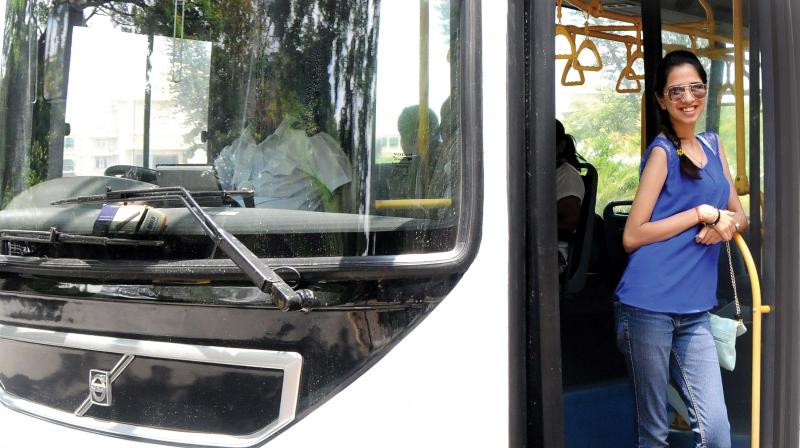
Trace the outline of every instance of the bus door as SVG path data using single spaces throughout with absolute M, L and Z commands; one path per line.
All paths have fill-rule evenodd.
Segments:
M 633 403 L 622 358 L 616 348 L 612 306 L 614 290 L 628 260 L 621 243 L 628 210 L 638 186 L 639 168 L 644 148 L 659 132 L 653 89 L 655 71 L 663 53 L 682 48 L 697 53 L 708 75 L 709 92 L 706 110 L 698 123 L 697 133 L 707 130 L 718 133 L 725 147 L 735 187 L 751 225 L 744 236 L 753 256 L 753 266 L 760 270 L 762 241 L 763 192 L 761 131 L 760 64 L 758 53 L 757 3 L 750 1 L 643 2 L 569 1 L 554 0 L 550 6 L 520 5 L 519 11 L 532 17 L 549 16 L 551 24 L 533 18 L 527 34 L 530 54 L 550 53 L 553 59 L 524 65 L 528 119 L 524 127 L 528 179 L 525 185 L 528 197 L 527 237 L 530 270 L 527 292 L 531 341 L 527 352 L 540 363 L 527 370 L 529 393 L 550 403 L 527 405 L 527 420 L 541 424 L 538 434 L 527 433 L 527 440 L 547 446 L 631 446 L 633 442 Z M 734 447 L 758 442 L 751 435 L 752 331 L 737 340 L 737 368 L 722 373 Z M 565 245 L 560 223 L 543 222 L 544 210 L 555 217 L 558 210 L 548 203 L 558 199 L 559 162 L 571 163 L 584 185 L 577 224 Z M 676 393 L 670 400 L 670 447 L 695 446 L 684 405 Z M 747 327 L 752 328 L 752 287 L 743 255 L 732 244 L 734 273 Z M 733 293 L 725 250 L 719 260 L 718 306 L 712 311 L 725 317 L 733 314 Z M 571 162 L 558 159 L 551 116 L 562 122 L 566 133 L 573 137 L 578 156 Z M 559 254 L 567 261 L 560 266 L 554 262 Z M 514 104 L 508 107 L 513 130 Z M 552 388 L 560 388 L 561 397 L 552 397 Z M 559 377 L 544 380 L 544 371 Z
M 564 387 L 564 446 L 625 446 L 633 444 L 633 404 L 622 360 L 615 347 L 612 305 L 615 287 L 628 261 L 620 240 L 631 201 L 637 189 L 642 150 L 660 132 L 653 89 L 655 70 L 662 55 L 681 48 L 697 54 L 708 75 L 709 92 L 704 115 L 699 119 L 697 133 L 707 130 L 718 134 L 726 149 L 735 187 L 752 224 L 746 237 L 756 255 L 761 248 L 760 219 L 761 190 L 759 129 L 750 129 L 760 110 L 757 88 L 760 67 L 756 58 L 751 58 L 750 38 L 755 37 L 748 2 L 697 1 L 681 2 L 627 2 L 616 6 L 606 2 L 555 2 L 555 51 L 556 117 L 562 120 L 567 133 L 573 136 L 581 164 L 597 171 L 596 188 L 582 171 L 586 191 L 583 201 L 594 206 L 583 214 L 571 244 L 583 246 L 582 252 L 570 251 L 567 277 L 562 279 L 560 304 L 562 378 Z M 751 367 L 752 337 L 738 338 L 736 370 L 722 372 L 734 447 L 751 445 Z M 669 446 L 694 446 L 686 405 L 671 387 L 669 395 Z M 713 312 L 731 318 L 735 312 L 727 258 L 723 249 L 719 262 L 718 303 Z M 751 286 L 743 259 L 734 246 L 733 266 L 747 326 L 752 327 Z M 569 283 L 579 268 L 587 270 L 580 289 Z

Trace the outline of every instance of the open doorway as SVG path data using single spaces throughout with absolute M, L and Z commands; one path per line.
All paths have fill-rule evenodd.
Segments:
M 697 131 L 709 130 L 718 134 L 724 143 L 740 200 L 751 222 L 747 240 L 758 263 L 761 244 L 760 219 L 761 168 L 754 171 L 751 156 L 761 159 L 760 140 L 750 138 L 750 115 L 759 113 L 758 97 L 750 98 L 750 75 L 758 77 L 758 63 L 750 64 L 748 1 L 734 2 L 739 7 L 735 12 L 730 1 L 689 1 L 665 0 L 644 6 L 639 1 L 575 1 L 556 1 L 555 51 L 556 117 L 563 125 L 565 134 L 572 136 L 577 157 L 557 157 L 557 164 L 570 164 L 585 186 L 580 201 L 579 218 L 573 231 L 565 237 L 560 231 L 559 244 L 565 262 L 560 275 L 560 317 L 565 446 L 631 446 L 633 434 L 633 403 L 623 360 L 616 347 L 613 311 L 614 290 L 627 264 L 627 255 L 622 246 L 622 235 L 629 208 L 637 188 L 642 151 L 659 131 L 654 121 L 653 95 L 648 89 L 660 54 L 677 49 L 687 49 L 697 54 L 708 75 L 708 99 L 705 113 L 698 121 Z M 723 384 L 734 446 L 750 446 L 750 425 L 751 339 L 743 336 L 737 343 L 738 360 L 735 371 L 723 371 Z M 670 407 L 670 447 L 694 446 L 693 437 L 678 399 Z M 730 315 L 733 296 L 728 273 L 728 260 L 721 251 L 716 313 Z M 750 316 L 751 295 L 750 286 L 742 258 L 734 246 L 733 264 L 744 316 Z M 645 36 L 661 36 L 649 53 L 657 57 L 645 60 Z M 557 184 L 557 199 L 563 197 Z

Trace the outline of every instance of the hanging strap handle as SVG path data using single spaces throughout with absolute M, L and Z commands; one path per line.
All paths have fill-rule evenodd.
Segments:
M 725 244 L 729 266 L 730 277 L 734 295 L 734 300 L 736 311 L 735 319 L 738 321 L 742 321 L 743 319 L 742 315 L 738 296 L 736 283 L 735 276 L 732 264 L 732 259 L 730 246 L 730 242 L 726 240 Z

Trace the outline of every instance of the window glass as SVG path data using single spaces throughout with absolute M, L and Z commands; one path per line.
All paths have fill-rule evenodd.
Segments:
M 580 71 L 567 67 L 568 59 L 558 59 L 556 66 L 556 117 L 562 121 L 566 132 L 574 138 L 578 155 L 596 168 L 598 175 L 595 209 L 597 214 L 602 215 L 605 207 L 612 201 L 632 200 L 638 185 L 638 171 L 642 146 L 641 127 L 641 105 L 645 82 L 634 78 L 644 74 L 643 60 L 636 57 L 636 45 L 627 46 L 625 42 L 613 39 L 635 38 L 637 33 L 631 23 L 589 16 L 588 25 L 595 27 L 619 27 L 627 30 L 606 33 L 611 39 L 593 37 L 588 40 L 596 46 L 602 67 L 599 71 L 586 70 Z M 562 7 L 561 24 L 579 32 L 570 34 L 576 49 L 581 47 L 586 39 L 580 32 L 584 29 L 587 18 L 582 12 Z M 571 44 L 564 35 L 556 35 L 556 54 L 569 54 Z M 579 53 L 581 64 L 594 67 L 597 63 L 589 51 L 583 51 Z M 621 12 L 632 17 L 640 16 L 639 6 L 635 5 Z M 632 76 L 623 76 L 623 70 L 631 69 Z
M 61 3 L 24 0 L 9 5 L 2 24 L 8 28 L 0 62 L 5 69 L 0 80 L 0 104 L 9 111 L 0 125 L 0 136 L 9 150 L 0 155 L 0 227 L 57 228 L 78 233 L 91 233 L 101 205 L 53 206 L 52 201 L 105 192 L 112 180 L 131 189 L 179 185 L 193 191 L 252 191 L 252 200 L 237 195 L 203 203 L 214 217 L 261 257 L 389 255 L 447 251 L 455 246 L 462 199 L 462 145 L 459 132 L 459 0 L 432 0 L 421 5 L 402 0 L 296 1 L 243 0 L 236 3 L 177 1 L 157 4 L 120 2 Z M 171 259 L 215 257 L 212 245 L 186 211 L 172 203 L 149 204 L 169 216 L 164 237 L 181 239 L 154 257 Z M 12 214 L 35 209 L 38 222 L 12 221 Z M 63 221 L 65 207 L 82 209 L 80 218 Z

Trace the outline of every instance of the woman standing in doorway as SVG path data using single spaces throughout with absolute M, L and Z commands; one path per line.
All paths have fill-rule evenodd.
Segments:
M 706 73 L 696 56 L 688 51 L 674 51 L 664 57 L 657 72 L 655 86 L 662 132 L 649 146 L 643 158 L 640 182 L 624 231 L 623 246 L 630 255 L 629 263 L 616 290 L 617 344 L 625 358 L 634 395 L 637 447 L 666 447 L 668 434 L 667 391 L 668 382 L 671 377 L 688 406 L 690 422 L 698 447 L 730 448 L 731 440 L 718 360 L 707 311 L 716 306 L 717 266 L 721 241 L 731 240 L 736 232 L 743 231 L 747 224 L 743 210 L 733 187 L 725 153 L 717 135 L 712 132 L 695 133 L 697 122 L 704 109 L 708 89 Z

